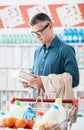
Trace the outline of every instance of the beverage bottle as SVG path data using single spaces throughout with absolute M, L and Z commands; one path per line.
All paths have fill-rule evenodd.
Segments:
M 46 123 L 47 125 L 48 126 L 54 126 L 55 127 L 57 123 L 57 125 L 61 124 L 60 127 L 60 129 L 64 129 L 62 130 L 66 129 L 67 125 L 66 116 L 66 111 L 64 107 L 61 106 L 63 105 L 59 105 L 55 103 L 56 104 L 52 104 L 54 105 L 50 107 L 52 108 L 48 108 L 50 109 L 45 113 L 44 114 L 41 118 L 42 119 L 37 120 L 34 126 L 34 130 L 37 130 L 35 129 L 39 127 L 40 128 L 46 127 Z M 55 129 L 54 127 L 53 130 Z
M 68 43 L 72 43 L 73 31 L 74 30 L 70 28 L 68 32 Z
M 78 42 L 81 43 L 83 42 L 83 37 L 84 39 L 83 34 L 83 29 L 79 29 L 78 36 Z
M 15 104 L 9 104 L 9 111 L 7 116 L 16 117 L 14 118 L 22 119 L 25 111 L 22 107 L 19 100 L 17 100 L 13 103 Z
M 66 42 L 64 43 L 68 43 L 68 29 L 65 28 L 63 34 L 63 40 Z
M 78 32 L 77 28 L 74 28 L 73 32 L 74 30 L 73 34 L 74 32 L 73 37 L 73 43 L 77 43 L 78 41 Z

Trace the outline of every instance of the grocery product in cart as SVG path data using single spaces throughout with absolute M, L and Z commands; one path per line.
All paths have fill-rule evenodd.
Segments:
M 8 107 L 7 116 L 10 117 L 14 117 L 20 119 L 22 119 L 25 111 L 26 110 L 22 108 L 24 107 L 22 107 L 20 102 L 21 101 L 17 100 L 13 103 L 9 103 Z
M 57 126 L 58 129 L 58 124 L 60 124 L 60 125 L 59 129 L 63 129 L 62 130 L 66 129 L 66 122 L 67 124 L 66 117 L 67 119 L 66 115 L 66 111 L 64 107 L 63 106 L 56 103 L 55 103 L 50 107 L 52 108 L 48 108 L 50 109 L 44 114 L 42 118 L 37 121 L 36 122 L 33 128 L 33 130 L 43 130 L 50 129 L 56 126 Z
M 26 119 L 29 120 L 27 119 L 34 120 L 35 116 L 34 112 L 31 106 L 28 106 L 27 110 L 24 112 L 23 119 Z

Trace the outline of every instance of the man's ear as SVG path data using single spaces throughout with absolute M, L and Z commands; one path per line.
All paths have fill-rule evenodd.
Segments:
M 49 24 L 50 29 L 54 28 L 53 27 L 52 23 Z

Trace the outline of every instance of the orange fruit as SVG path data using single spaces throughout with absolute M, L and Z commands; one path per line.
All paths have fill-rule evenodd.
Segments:
M 33 120 L 26 120 L 26 125 L 28 129 L 32 129 L 34 125 L 35 121 Z
M 17 119 L 19 120 L 16 120 L 15 127 L 18 128 L 25 128 L 26 127 L 26 123 L 25 120 L 21 119 Z
M 15 123 L 17 119 L 13 117 L 8 117 L 7 119 L 6 117 L 5 123 L 7 127 L 13 128 L 15 125 Z

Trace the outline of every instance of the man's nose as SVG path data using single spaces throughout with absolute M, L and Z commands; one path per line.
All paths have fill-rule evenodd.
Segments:
M 36 37 L 38 38 L 42 35 L 37 34 L 36 33 Z

